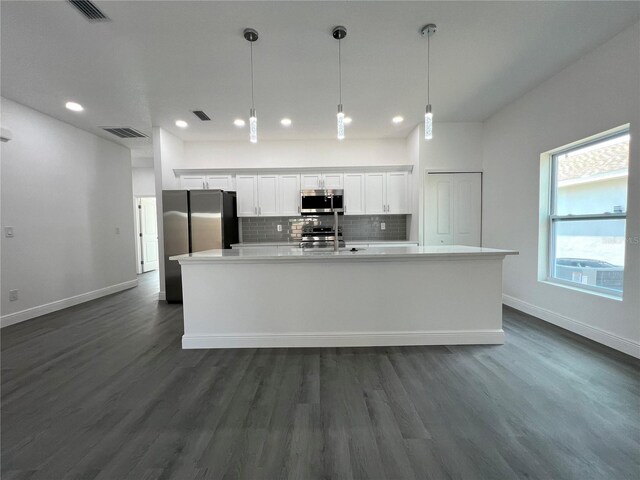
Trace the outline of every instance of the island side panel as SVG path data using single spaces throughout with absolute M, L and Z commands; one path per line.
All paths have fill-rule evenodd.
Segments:
M 497 344 L 505 341 L 502 326 L 502 258 L 491 258 L 366 262 L 335 261 L 327 262 L 208 263 L 182 265 L 185 333 L 183 339 L 183 348 L 209 348 L 342 346 L 477 344 Z

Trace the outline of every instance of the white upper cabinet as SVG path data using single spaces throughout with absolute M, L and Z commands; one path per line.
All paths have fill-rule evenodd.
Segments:
M 206 180 L 204 175 L 182 175 L 180 178 L 181 189 L 190 190 L 206 189 Z
M 295 216 L 300 214 L 300 202 L 301 198 L 300 189 L 300 175 L 296 174 L 286 174 L 278 176 L 279 190 L 279 211 L 282 216 Z
M 339 189 L 343 188 L 343 173 L 324 173 L 322 180 L 322 188 L 329 189 Z
M 386 213 L 386 174 L 381 172 L 377 172 L 375 173 L 367 173 L 365 179 L 365 214 L 381 214 Z
M 312 189 L 317 189 L 321 188 L 322 180 L 322 174 L 301 174 L 301 189 L 305 190 Z
M 322 174 L 318 173 L 319 174 L 301 174 L 301 189 L 338 189 L 343 188 L 343 179 L 344 175 L 341 173 L 326 173 Z
M 233 175 L 210 175 L 206 177 L 206 189 L 217 189 L 227 191 L 231 191 L 235 190 L 233 179 Z
M 258 196 L 258 177 L 254 175 L 237 175 L 236 177 L 237 213 L 238 217 L 250 217 L 258 215 L 258 204 L 257 200 Z
M 258 215 L 263 216 L 275 216 L 279 215 L 279 192 L 278 175 L 272 174 L 267 175 L 258 175 Z
M 374 173 L 367 173 L 365 181 L 366 188 L 365 192 L 365 213 L 370 214 L 407 214 L 411 213 L 409 208 L 408 177 L 408 172 L 378 172 Z
M 406 214 L 410 213 L 409 204 L 409 197 L 408 172 L 388 172 L 386 175 L 386 180 L 387 184 L 386 188 L 387 198 L 386 205 L 387 203 L 387 213 L 394 214 Z
M 360 215 L 365 214 L 365 175 L 362 173 L 344 173 L 344 205 L 345 215 Z

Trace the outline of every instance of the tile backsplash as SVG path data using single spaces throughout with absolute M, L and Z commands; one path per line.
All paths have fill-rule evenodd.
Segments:
M 317 217 L 245 217 L 239 218 L 240 241 L 244 243 L 277 242 L 295 242 L 300 240 L 303 225 L 307 224 L 333 226 L 333 216 L 319 216 Z M 345 241 L 390 240 L 407 240 L 407 215 L 372 215 L 352 216 L 339 216 L 339 224 L 342 228 Z M 282 232 L 277 231 L 278 224 L 282 226 Z M 385 223 L 385 230 L 381 230 L 381 223 Z

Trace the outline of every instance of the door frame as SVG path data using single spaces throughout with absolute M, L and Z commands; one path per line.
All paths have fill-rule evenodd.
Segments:
M 157 199 L 156 195 L 134 195 L 133 199 L 134 217 L 134 226 L 135 242 L 136 274 L 140 275 L 145 272 L 142 271 L 142 244 L 140 235 L 141 233 L 141 212 L 139 199 L 146 198 L 156 198 L 156 209 L 157 207 Z M 156 216 L 156 222 L 157 220 L 157 214 Z
M 431 169 L 425 168 L 424 172 L 424 176 L 422 180 L 422 199 L 420 207 L 422 211 L 421 218 L 422 224 L 422 228 L 420 228 L 420 233 L 421 245 L 426 245 L 426 239 L 427 209 L 425 204 L 427 200 L 427 195 L 426 193 L 428 189 L 427 183 L 428 175 L 447 174 L 480 174 L 480 246 L 483 247 L 483 219 L 484 175 L 483 170 L 463 170 L 441 169 Z

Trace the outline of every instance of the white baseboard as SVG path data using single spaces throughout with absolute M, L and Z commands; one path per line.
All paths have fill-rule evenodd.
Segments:
M 541 307 L 536 306 L 524 301 L 508 295 L 503 294 L 503 303 L 509 306 L 582 336 L 637 358 L 640 358 L 640 343 L 616 335 L 611 333 L 591 326 L 571 318 L 556 313 Z
M 284 334 L 226 335 L 182 335 L 182 349 L 251 348 L 321 347 L 355 347 L 378 346 L 453 345 L 504 344 L 504 332 L 501 328 L 497 330 L 453 332 L 400 332 L 378 333 L 367 332 L 357 333 L 334 333 Z
M 129 281 L 88 292 L 27 309 L 0 317 L 0 327 L 5 327 L 31 319 L 42 315 L 50 313 L 82 303 L 138 286 L 138 279 Z
M 166 292 L 164 291 L 160 291 L 158 294 L 158 300 L 161 301 L 166 301 Z

